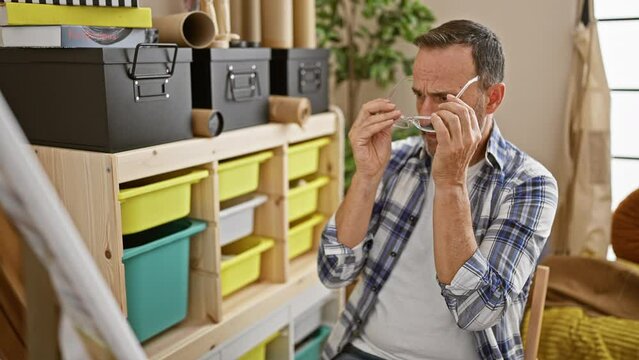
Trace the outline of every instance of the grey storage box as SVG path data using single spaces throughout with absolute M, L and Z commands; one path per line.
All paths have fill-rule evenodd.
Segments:
M 269 107 L 268 98 L 270 94 L 269 62 L 271 54 L 271 49 L 263 48 L 231 48 L 229 49 L 208 49 L 194 50 L 192 68 L 192 83 L 193 105 L 196 108 L 214 109 L 220 111 L 224 118 L 224 131 L 233 130 L 268 123 Z
M 87 49 L 19 48 L 0 48 L 0 88 L 30 141 L 35 144 L 107 152 L 116 152 L 192 138 L 191 120 L 190 69 L 191 49 L 179 49 L 173 44 L 143 44 L 134 49 L 98 48 Z
M 297 344 L 320 327 L 322 324 L 322 310 L 323 302 L 322 304 L 316 305 L 307 310 L 294 319 L 294 344 Z
M 224 208 L 220 212 L 220 246 L 223 246 L 236 240 L 252 234 L 254 226 L 254 213 L 256 208 L 266 202 L 268 198 L 266 195 L 253 195 L 253 196 L 238 198 L 228 201 L 223 204 Z
M 313 114 L 325 112 L 329 109 L 329 69 L 328 65 L 329 49 L 301 49 L 272 49 L 272 59 L 270 67 L 271 79 L 271 94 L 284 95 L 296 97 L 308 97 L 311 103 L 311 110 Z

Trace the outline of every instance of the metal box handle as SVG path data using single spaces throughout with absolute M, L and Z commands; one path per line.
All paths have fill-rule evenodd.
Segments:
M 233 66 L 228 66 L 227 81 L 228 86 L 232 100 L 236 102 L 249 101 L 260 96 L 260 85 L 259 74 L 256 65 L 251 65 L 250 70 L 235 70 Z M 238 79 L 246 76 L 248 80 L 248 86 L 242 86 L 239 84 Z
M 178 48 L 177 44 L 159 43 L 141 43 L 136 46 L 134 56 L 132 67 L 128 74 L 129 78 L 133 80 L 140 80 L 163 79 L 171 78 L 174 72 L 177 56 Z M 174 49 L 174 50 L 171 62 L 171 67 L 166 69 L 166 73 L 152 74 L 137 74 L 136 71 L 138 64 L 138 58 L 141 48 L 170 48 Z
M 313 93 L 319 91 L 322 87 L 322 68 L 321 63 L 317 62 L 313 64 L 300 63 L 298 76 L 299 82 L 299 92 L 303 94 L 306 93 Z

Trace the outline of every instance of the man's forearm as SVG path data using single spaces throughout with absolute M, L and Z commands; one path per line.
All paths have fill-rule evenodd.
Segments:
M 433 228 L 435 263 L 438 278 L 442 283 L 449 284 L 461 266 L 475 253 L 477 246 L 473 231 L 468 193 L 466 186 L 440 186 L 435 188 L 435 193 L 433 209 Z
M 355 173 L 352 179 L 351 185 L 348 190 L 344 200 L 338 209 L 335 217 L 338 239 L 341 243 L 351 248 L 357 246 L 364 238 L 368 229 L 377 189 L 380 181 L 381 180 L 363 177 Z

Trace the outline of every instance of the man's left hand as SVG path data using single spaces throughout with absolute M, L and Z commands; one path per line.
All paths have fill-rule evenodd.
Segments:
M 474 109 L 453 95 L 448 95 L 447 102 L 440 105 L 438 110 L 432 114 L 431 122 L 436 132 L 437 146 L 433 160 L 432 169 L 433 180 L 437 186 L 448 185 L 465 185 L 467 168 L 481 140 L 481 130 Z

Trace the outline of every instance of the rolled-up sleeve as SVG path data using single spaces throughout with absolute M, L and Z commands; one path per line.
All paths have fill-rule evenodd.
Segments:
M 339 242 L 337 236 L 337 230 L 335 224 L 335 217 L 334 214 L 327 224 L 322 234 L 321 239 L 318 256 L 318 274 L 320 279 L 325 286 L 329 288 L 339 288 L 348 285 L 357 277 L 365 262 L 367 254 L 363 245 L 369 239 L 364 239 L 360 244 L 353 248 L 344 245 Z
M 440 284 L 444 298 L 459 327 L 472 331 L 479 331 L 493 326 L 499 322 L 508 306 L 512 304 L 513 299 L 521 294 L 528 280 L 535 269 L 537 260 L 550 233 L 556 210 L 558 195 L 556 181 L 550 176 L 545 175 L 531 178 L 518 185 L 507 194 L 499 207 L 498 216 L 490 225 L 476 252 L 465 262 L 455 275 L 450 284 Z

